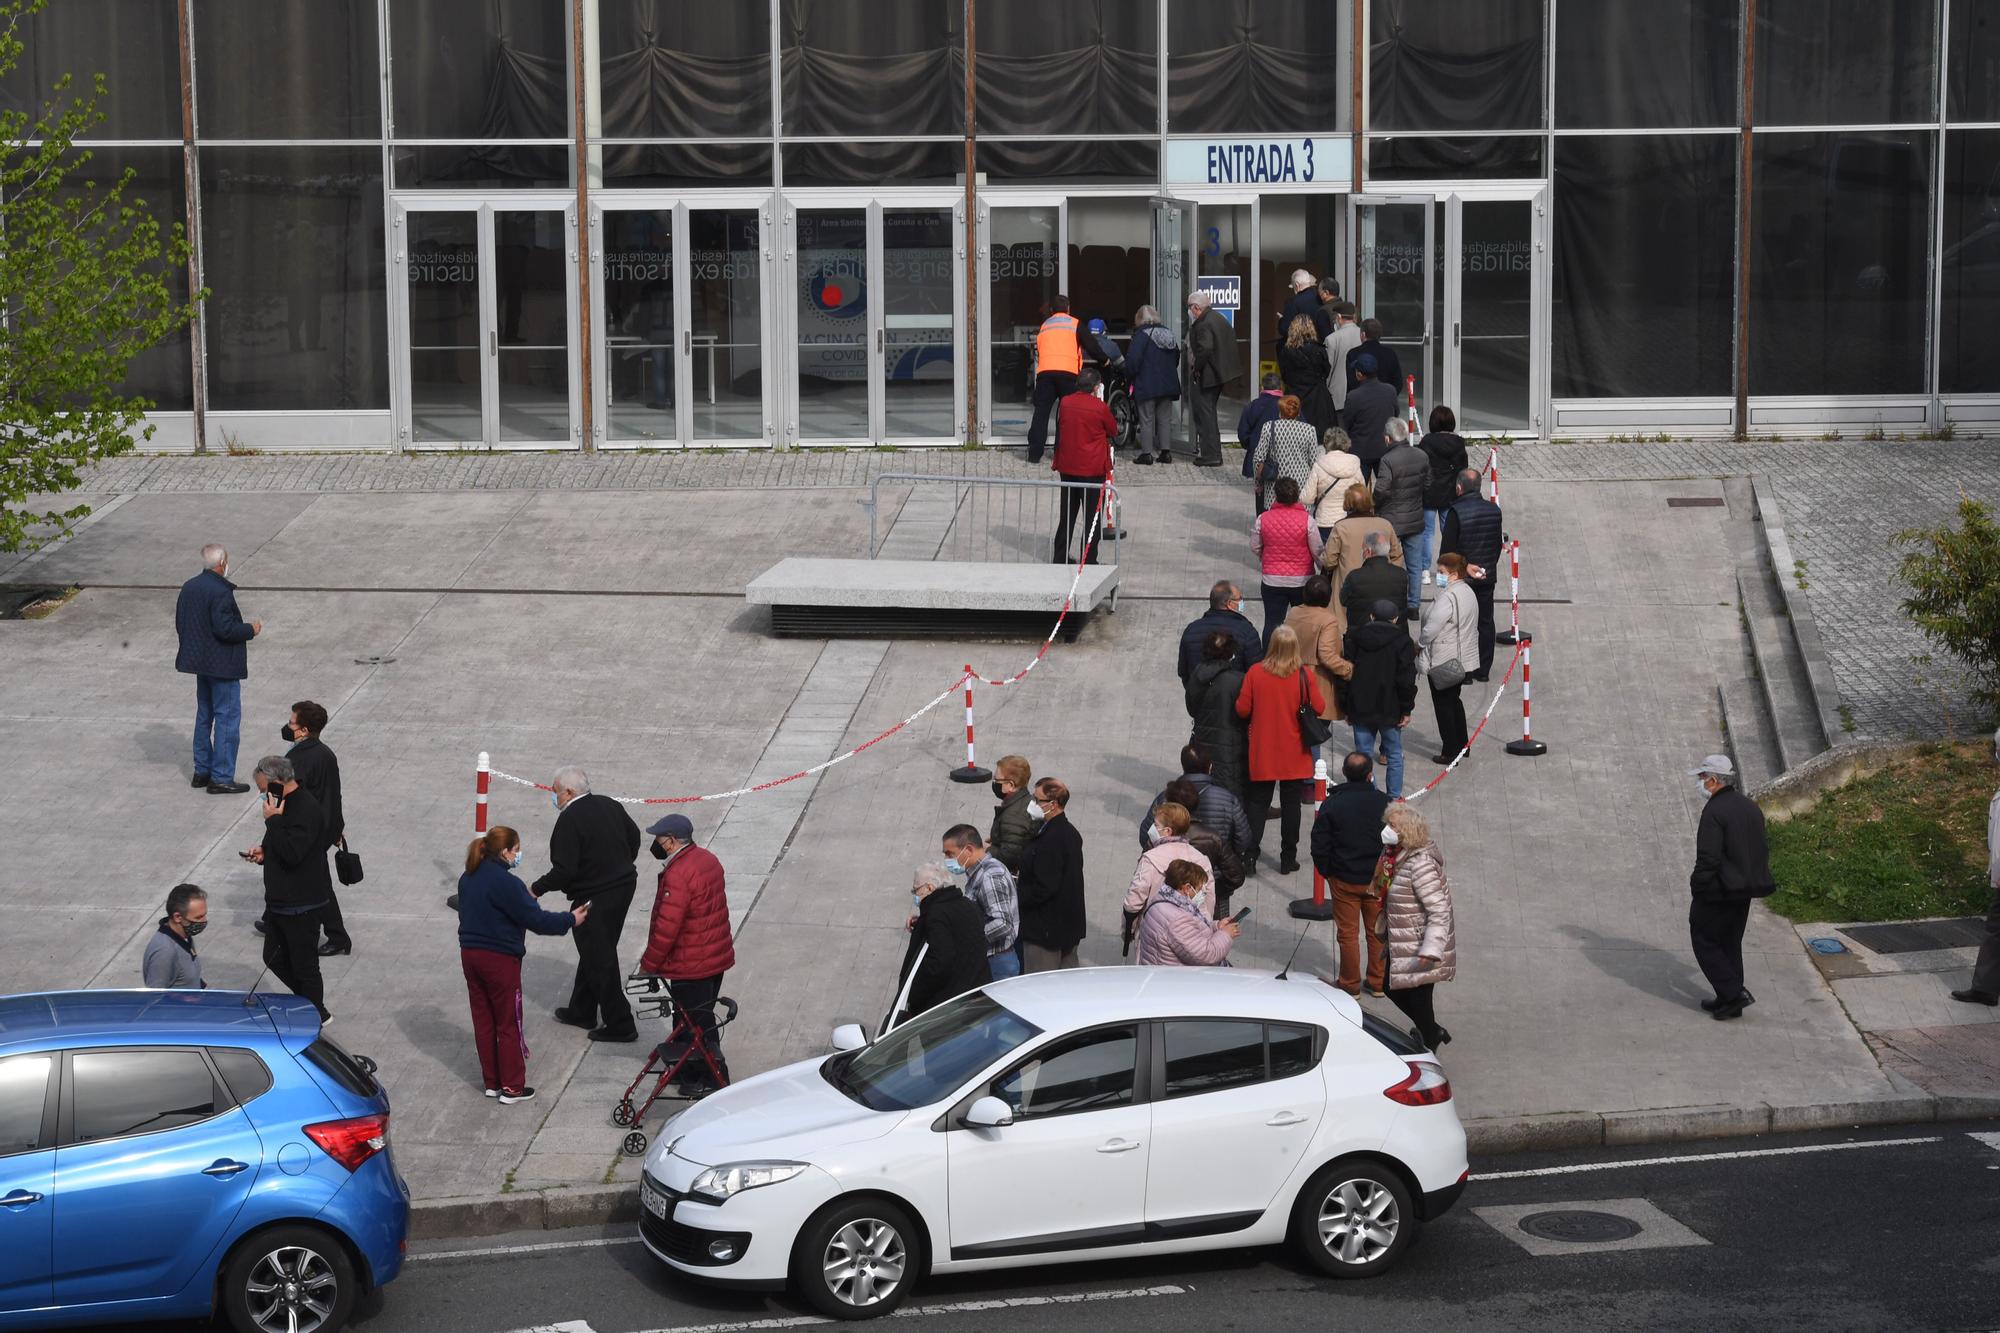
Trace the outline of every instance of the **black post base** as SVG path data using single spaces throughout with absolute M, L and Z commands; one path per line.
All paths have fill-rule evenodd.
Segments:
M 1294 899 L 1288 906 L 1289 915 L 1293 918 L 1312 921 L 1327 921 L 1332 919 L 1334 914 L 1330 896 L 1325 902 L 1316 902 L 1311 898 Z
M 1511 646 L 1523 641 L 1531 641 L 1531 636 L 1524 632 L 1518 635 L 1512 630 L 1496 632 L 1495 637 L 1495 643 Z
M 992 780 L 992 772 L 984 767 L 968 766 L 957 766 L 950 771 L 951 781 L 966 784 L 985 784 Z
M 1506 752 L 1512 755 L 1531 757 L 1545 755 L 1548 751 L 1548 747 L 1544 743 L 1528 739 L 1524 739 L 1509 742 L 1505 747 Z

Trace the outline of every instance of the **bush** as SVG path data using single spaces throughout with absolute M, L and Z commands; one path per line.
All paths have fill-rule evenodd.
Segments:
M 1975 700 L 2000 713 L 2000 529 L 1987 505 L 1962 496 L 1957 507 L 1958 525 L 1908 529 L 1896 535 L 1898 545 L 1918 547 L 1901 556 L 1898 575 L 1912 592 L 1901 605 L 1925 636 L 1963 662 L 1972 676 Z

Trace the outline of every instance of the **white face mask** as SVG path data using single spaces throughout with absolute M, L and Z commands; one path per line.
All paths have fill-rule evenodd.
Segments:
M 1204 888 L 1193 895 L 1191 902 L 1198 908 L 1205 907 L 1208 899 L 1208 891 Z
M 1031 800 L 1027 806 L 1027 812 L 1031 820 L 1039 822 L 1046 819 L 1046 813 L 1039 803 Z
M 1395 846 L 1399 844 L 1400 837 L 1396 829 L 1391 826 L 1386 825 L 1381 829 L 1380 836 L 1381 842 L 1386 846 Z
M 1164 827 L 1155 825 L 1152 830 L 1152 838 L 1155 843 L 1167 841 L 1175 836 L 1171 831 Z

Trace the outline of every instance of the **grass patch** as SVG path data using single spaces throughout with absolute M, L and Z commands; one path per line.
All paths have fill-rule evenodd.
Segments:
M 1769 827 L 1771 867 L 1780 891 L 1766 901 L 1774 910 L 1794 920 L 1847 923 L 1977 914 L 1987 905 L 1985 832 L 1988 801 L 1997 780 L 1987 740 L 1928 748 L 1890 768 L 1823 796 L 1809 812 Z
M 24 620 L 37 621 L 47 619 L 76 597 L 80 591 L 78 587 L 70 586 L 58 593 L 40 599 L 20 609 L 19 617 Z

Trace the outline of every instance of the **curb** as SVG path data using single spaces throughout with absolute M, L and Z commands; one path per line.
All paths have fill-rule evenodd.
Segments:
M 1847 735 L 1840 713 L 1839 695 L 1830 659 L 1817 628 L 1806 592 L 1797 586 L 1796 568 L 1775 493 L 1765 473 L 1750 474 L 1758 526 L 1772 563 L 1772 569 L 1805 670 L 1808 688 L 1827 746 L 1838 747 Z
M 1717 1105 L 1603 1113 L 1583 1112 L 1477 1119 L 1464 1122 L 1470 1153 L 1500 1155 L 1519 1152 L 1683 1142 L 1846 1127 L 1882 1126 L 2000 1118 L 2000 1097 L 1914 1094 L 1862 1101 L 1803 1105 Z M 531 1190 L 484 1196 L 417 1201 L 411 1208 L 411 1240 L 477 1237 L 513 1232 L 636 1222 L 639 1209 L 635 1184 Z

